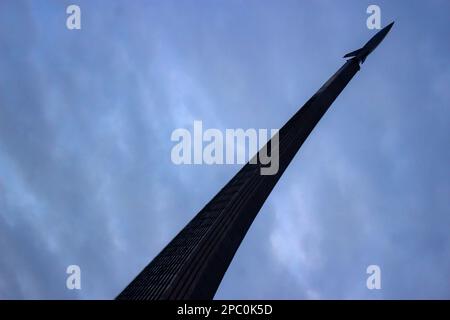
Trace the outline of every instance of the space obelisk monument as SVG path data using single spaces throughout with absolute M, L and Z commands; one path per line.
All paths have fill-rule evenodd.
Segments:
M 394 24 L 391 23 L 376 34 L 361 48 L 345 55 L 348 60 L 287 122 L 277 133 L 277 146 L 273 145 L 274 137 L 257 153 L 256 157 L 262 157 L 261 152 L 278 152 L 279 165 L 278 172 L 272 175 L 261 175 L 262 161 L 248 162 L 213 198 L 137 276 L 117 297 L 117 299 L 143 300 L 166 299 L 212 299 L 216 292 L 225 273 L 246 233 L 272 190 L 295 155 L 316 125 L 337 97 L 359 70 L 360 66 L 384 38 Z

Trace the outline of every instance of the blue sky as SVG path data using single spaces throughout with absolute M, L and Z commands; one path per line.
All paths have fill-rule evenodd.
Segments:
M 328 298 L 345 299 L 450 298 L 450 126 L 449 1 L 443 1 L 220 1 L 24 1 L 0 1 L 0 262 L 0 298 L 110 299 L 116 296 L 133 278 L 238 170 L 240 165 L 204 166 L 176 166 L 170 161 L 171 133 L 176 128 L 191 128 L 194 120 L 201 120 L 206 128 L 279 128 L 343 63 L 342 55 L 363 45 L 376 31 L 366 29 L 367 5 L 380 5 L 383 26 L 395 19 L 396 23 L 385 40 L 368 59 L 313 132 L 279 182 L 253 224 L 225 276 L 215 298 L 294 299 Z M 76 2 L 82 10 L 82 30 L 66 30 L 66 6 Z M 66 290 L 66 266 L 77 263 L 82 269 L 82 290 Z M 382 267 L 382 290 L 366 289 L 366 268 L 373 263 Z

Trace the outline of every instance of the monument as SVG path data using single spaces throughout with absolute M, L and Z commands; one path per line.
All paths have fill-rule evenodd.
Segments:
M 384 38 L 394 24 L 391 23 L 376 34 L 361 48 L 343 56 L 349 59 L 287 122 L 278 132 L 278 146 L 271 146 L 272 140 L 267 143 L 264 152 L 279 152 L 279 171 L 273 175 L 260 175 L 261 162 L 247 163 L 175 237 L 127 287 L 118 295 L 117 299 L 149 300 L 158 299 L 212 299 L 216 292 L 225 273 L 246 233 L 265 201 L 291 161 L 311 132 L 330 106 L 356 73 L 360 70 L 360 66 Z M 261 149 L 256 156 L 259 157 Z

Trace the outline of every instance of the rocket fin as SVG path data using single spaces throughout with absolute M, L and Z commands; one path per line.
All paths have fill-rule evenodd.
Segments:
M 344 58 L 348 58 L 357 56 L 362 50 L 364 48 L 359 48 L 361 49 L 358 49 L 349 53 L 348 52 L 345 56 L 344 54 Z

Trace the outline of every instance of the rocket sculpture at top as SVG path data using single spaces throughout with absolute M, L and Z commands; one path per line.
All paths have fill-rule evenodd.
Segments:
M 259 151 L 256 157 L 263 157 L 262 150 L 267 147 L 273 152 L 279 152 L 279 171 L 272 175 L 260 175 L 260 169 L 264 166 L 260 161 L 247 163 L 213 198 L 137 276 L 118 296 L 117 299 L 149 300 L 158 299 L 212 299 L 216 292 L 224 275 L 247 231 L 270 193 L 301 146 L 333 102 L 357 72 L 367 57 L 381 42 L 392 27 L 393 22 L 375 34 L 362 48 L 345 55 L 344 58 L 349 58 L 345 63 L 292 117 L 277 133 L 278 146 L 271 148 L 274 137 Z

